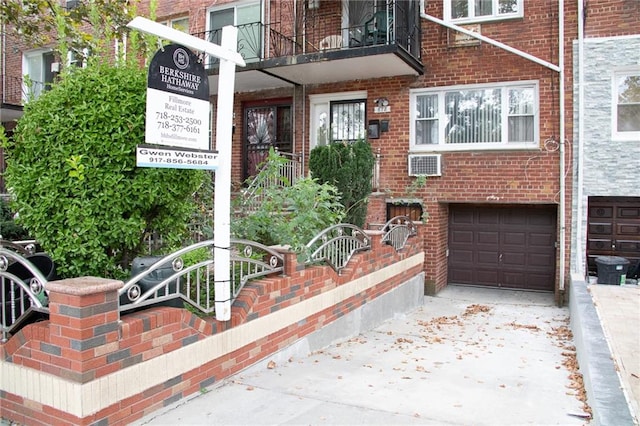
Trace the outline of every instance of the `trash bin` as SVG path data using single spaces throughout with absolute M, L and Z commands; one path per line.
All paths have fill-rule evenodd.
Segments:
M 597 266 L 597 284 L 622 285 L 625 283 L 627 270 L 631 261 L 624 258 L 615 256 L 602 256 L 594 258 Z

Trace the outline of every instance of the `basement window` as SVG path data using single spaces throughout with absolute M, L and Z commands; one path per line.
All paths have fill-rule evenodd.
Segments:
M 401 200 L 395 201 L 387 202 L 386 206 L 387 214 L 387 221 L 397 216 L 405 216 L 409 217 L 412 221 L 417 222 L 421 221 L 423 216 L 423 207 L 421 203 L 417 201 L 405 200 Z

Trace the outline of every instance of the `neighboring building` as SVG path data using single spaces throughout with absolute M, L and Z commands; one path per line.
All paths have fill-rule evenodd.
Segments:
M 572 269 L 583 276 L 597 273 L 596 256 L 618 256 L 630 260 L 630 267 L 634 267 L 640 260 L 640 1 L 589 1 L 583 22 L 583 28 L 573 46 L 574 58 L 574 140 L 583 142 L 576 145 L 573 153 L 574 165 L 573 207 L 574 212 L 572 243 Z
M 419 231 L 424 240 L 427 292 L 437 292 L 449 283 L 550 291 L 562 299 L 570 264 L 570 249 L 586 239 L 587 202 L 573 204 L 583 215 L 581 237 L 571 239 L 572 207 L 571 192 L 584 188 L 584 201 L 607 201 L 594 196 L 638 196 L 633 157 L 639 151 L 638 138 L 618 142 L 610 128 L 613 114 L 592 110 L 594 121 L 586 120 L 600 132 L 585 132 L 585 145 L 580 150 L 572 118 L 578 114 L 573 77 L 580 0 L 425 0 L 308 0 L 176 1 L 158 0 L 156 20 L 219 44 L 222 26 L 238 26 L 238 48 L 248 65 L 237 69 L 233 127 L 232 179 L 238 184 L 250 177 L 270 146 L 276 146 L 281 152 L 299 154 L 305 166 L 310 150 L 321 144 L 367 138 L 378 155 L 379 176 L 369 206 L 368 225 L 373 227 L 400 213 L 429 218 Z M 585 99 L 586 109 L 592 109 L 591 99 L 612 102 L 613 81 L 637 75 L 638 51 L 639 13 L 637 0 L 589 0 L 589 10 L 610 12 L 601 19 L 588 16 L 585 46 L 585 74 L 593 72 L 587 84 L 604 66 L 608 88 Z M 217 62 L 207 59 L 213 101 L 217 92 Z M 21 54 L 23 71 L 32 53 L 47 68 L 46 50 Z M 613 173 L 597 181 L 586 173 L 597 163 L 598 173 Z M 456 30 L 458 25 L 481 35 L 482 41 Z M 637 107 L 635 98 L 620 109 L 627 111 Z M 599 47 L 611 66 L 597 60 Z M 597 113 L 605 114 L 603 127 L 595 123 Z M 606 45 L 624 41 L 623 50 Z M 8 45 L 2 55 L 17 54 Z M 578 167 L 586 172 L 573 180 Z M 418 175 L 428 176 L 423 186 Z M 577 155 L 586 150 L 583 163 Z

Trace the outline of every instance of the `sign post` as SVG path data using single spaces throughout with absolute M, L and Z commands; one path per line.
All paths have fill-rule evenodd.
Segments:
M 224 27 L 222 31 L 222 46 L 217 45 L 184 33 L 141 17 L 136 17 L 127 26 L 180 44 L 220 59 L 215 146 L 217 150 L 214 203 L 214 251 L 215 305 L 216 319 L 220 321 L 229 321 L 231 314 L 230 245 L 230 206 L 232 135 L 232 122 L 235 85 L 235 65 L 244 66 L 245 62 L 237 51 L 237 28 L 230 26 Z M 195 146 L 181 147 L 189 155 L 208 155 L 199 151 L 201 140 L 194 136 L 197 132 L 184 131 L 182 138 L 189 134 L 193 136 L 189 142 Z M 174 102 L 168 99 L 169 106 L 175 106 L 183 120 L 187 118 L 198 120 L 197 114 L 178 110 L 177 106 L 190 107 L 178 101 Z M 207 158 L 189 157 L 183 156 L 175 160 L 190 161 L 207 161 Z M 138 147 L 139 159 L 149 155 L 149 147 Z M 170 127 L 176 124 L 176 134 L 180 135 L 177 120 L 167 118 Z M 184 77 L 188 80 L 193 78 L 179 73 L 172 75 L 169 71 L 169 77 Z M 162 147 L 153 148 L 159 152 L 169 151 L 171 156 L 173 150 Z M 167 138 L 167 143 L 174 143 L 178 138 L 172 136 Z M 209 113 L 208 90 L 207 91 L 207 114 Z M 188 87 L 191 85 L 187 84 L 178 87 Z M 167 115 L 173 114 L 168 110 Z M 194 166 L 193 162 L 187 165 Z M 161 130 L 164 124 L 160 124 Z M 169 129 L 173 132 L 173 126 Z M 208 126 L 206 134 L 208 138 Z M 161 121 L 166 119 L 162 116 Z

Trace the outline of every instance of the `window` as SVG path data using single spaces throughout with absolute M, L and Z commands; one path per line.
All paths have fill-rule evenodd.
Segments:
M 229 7 L 217 8 L 209 11 L 207 28 L 209 29 L 208 37 L 208 41 L 217 44 L 221 44 L 222 29 L 224 26 L 231 25 L 238 27 L 238 51 L 247 62 L 257 61 L 261 58 L 263 49 L 262 40 L 261 7 L 259 2 L 251 2 Z M 218 64 L 219 60 L 215 58 L 211 58 L 209 66 Z
M 614 103 L 615 107 L 613 113 L 613 137 L 617 140 L 640 140 L 640 70 L 634 72 L 616 73 L 614 77 Z
M 310 148 L 326 145 L 334 141 L 347 141 L 352 142 L 366 137 L 366 91 L 360 91 L 321 95 L 310 95 Z
M 166 21 L 160 22 L 164 25 L 169 26 L 169 27 L 188 34 L 189 32 L 189 18 L 187 17 L 180 17 L 182 18 L 178 18 Z
M 531 148 L 537 146 L 537 128 L 538 118 L 537 95 L 537 84 L 533 82 L 508 84 L 501 86 L 489 85 L 456 87 L 438 91 L 426 89 L 413 90 L 410 97 L 411 107 L 411 151 L 486 149 Z
M 460 22 L 473 22 L 511 18 L 518 18 L 523 16 L 523 0 L 444 0 L 444 12 L 445 20 Z
M 52 71 L 52 65 L 54 62 L 54 56 L 53 52 L 45 50 L 37 50 L 29 52 L 25 52 L 23 56 L 23 62 L 22 66 L 23 74 L 23 100 L 35 99 L 44 91 L 49 89 L 51 84 L 54 80 L 54 74 Z

